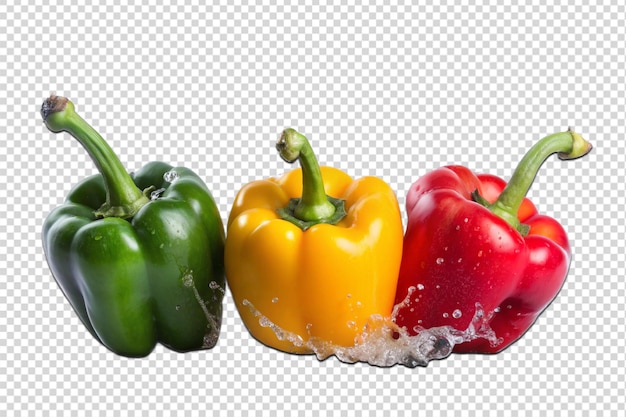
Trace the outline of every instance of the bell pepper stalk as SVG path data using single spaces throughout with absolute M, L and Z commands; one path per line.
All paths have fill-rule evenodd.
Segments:
M 148 355 L 158 342 L 171 349 L 182 352 L 212 348 L 217 342 L 221 325 L 225 281 L 223 261 L 224 229 L 215 201 L 204 182 L 192 170 L 152 161 L 133 174 L 127 172 L 114 152 L 99 134 L 75 112 L 73 103 L 66 98 L 53 95 L 42 104 L 41 113 L 47 128 L 53 132 L 68 132 L 85 148 L 99 171 L 73 187 L 64 203 L 48 215 L 43 226 L 43 248 L 51 271 L 59 286 L 86 327 L 95 338 L 114 353 L 129 357 L 142 357 Z
M 458 330 L 472 332 L 473 318 L 482 314 L 483 320 L 495 333 L 495 338 L 475 337 L 454 346 L 454 352 L 495 353 L 502 351 L 522 336 L 557 295 L 567 275 L 571 258 L 571 250 L 565 230 L 555 219 L 539 213 L 526 195 L 541 166 L 548 157 L 556 152 L 561 159 L 574 159 L 587 154 L 592 146 L 572 129 L 542 138 L 522 159 L 508 184 L 501 178 L 487 174 L 477 175 L 463 166 L 446 166 L 427 173 L 410 187 L 406 201 L 408 220 L 396 299 L 395 323 L 413 336 L 422 329 L 449 325 Z
M 397 198 L 387 183 L 371 175 L 355 180 L 339 169 L 319 165 L 307 139 L 293 129 L 285 129 L 276 145 L 281 157 L 289 163 L 299 161 L 301 166 L 279 177 L 254 181 L 247 184 L 238 192 L 228 219 L 225 259 L 227 281 L 241 318 L 252 335 L 265 345 L 290 353 L 314 353 L 313 341 L 339 346 L 352 346 L 373 315 L 391 317 L 401 255 L 403 229 Z
M 336 224 L 346 215 L 345 208 L 345 200 L 337 199 L 327 195 L 325 191 L 320 168 L 309 142 L 304 136 L 292 129 L 287 129 L 281 135 L 276 145 L 279 154 L 286 163 L 293 163 L 299 160 L 301 166 L 303 179 L 302 198 L 292 198 L 288 206 L 278 209 L 279 213 L 283 219 L 290 221 L 304 230 L 313 225 L 321 223 Z

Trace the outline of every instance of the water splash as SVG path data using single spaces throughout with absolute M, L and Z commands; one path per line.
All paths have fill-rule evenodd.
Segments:
M 254 316 L 257 317 L 261 326 L 269 328 L 273 331 L 276 336 L 278 340 L 286 340 L 292 343 L 294 346 L 299 347 L 306 346 L 305 342 L 301 336 L 291 332 L 284 330 L 274 323 L 260 312 L 245 298 L 242 303 L 243 305 L 248 307 Z
M 198 290 L 195 285 L 194 280 L 193 271 L 189 270 L 183 274 L 182 279 L 183 286 L 191 289 L 193 293 L 194 297 L 205 316 L 207 324 L 206 327 L 206 331 L 203 337 L 202 349 L 208 349 L 213 348 L 217 343 L 219 337 L 221 325 L 221 316 L 217 316 L 211 313 L 207 307 L 207 301 L 203 300 Z M 212 289 L 221 288 L 217 282 L 211 281 L 210 286 Z
M 393 320 L 394 314 L 391 318 L 374 315 L 370 317 L 361 334 L 356 338 L 354 346 L 347 347 L 335 345 L 327 341 L 312 337 L 305 341 L 302 336 L 281 328 L 255 308 L 249 300 L 243 300 L 243 305 L 248 307 L 262 327 L 270 328 L 279 340 L 287 340 L 297 347 L 304 347 L 314 353 L 319 360 L 324 360 L 332 356 L 345 363 L 364 362 L 374 366 L 385 367 L 400 365 L 412 368 L 419 366 L 427 366 L 430 361 L 444 359 L 451 354 L 455 345 L 481 338 L 485 338 L 493 345 L 497 345 L 500 341 L 490 327 L 489 322 L 491 315 L 486 315 L 480 303 L 476 303 L 476 311 L 470 324 L 466 330 L 461 331 L 449 326 L 436 327 L 427 329 L 416 327 L 417 335 L 410 335 L 407 330 L 398 326 Z M 398 310 L 399 306 L 395 306 L 394 313 Z M 409 291 L 409 296 L 414 291 Z

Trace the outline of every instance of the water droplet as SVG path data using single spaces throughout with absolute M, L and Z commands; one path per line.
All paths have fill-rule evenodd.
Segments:
M 182 277 L 182 279 L 183 285 L 187 287 L 192 287 L 194 284 L 193 279 L 193 275 L 190 273 L 186 274 Z
M 179 175 L 175 170 L 171 170 L 163 174 L 163 176 L 164 181 L 171 183 L 175 182 L 179 177 Z
M 98 241 L 102 239 L 102 236 L 100 235 L 96 235 L 94 238 L 94 240 Z
M 165 190 L 165 188 L 159 188 L 159 189 L 152 191 L 150 195 L 150 199 L 154 201 L 161 197 L 162 194 Z
M 512 309 L 512 305 L 507 305 L 506 308 L 508 309 Z
M 354 321 L 347 321 L 346 326 L 347 324 L 347 327 L 351 329 L 355 329 L 357 326 L 356 322 Z
M 457 231 L 461 229 L 461 227 L 462 226 L 458 225 L 455 227 L 455 231 L 456 229 Z
M 443 263 L 444 262 L 444 258 L 440 258 L 442 257 L 436 259 L 436 263 L 439 265 Z
M 419 290 L 423 290 L 425 288 L 424 285 L 420 283 L 420 284 L 417 285 L 417 289 Z
M 462 262 L 462 258 L 460 258 L 456 261 L 459 263 L 461 263 Z
M 466 223 L 470 220 L 467 218 L 468 217 L 464 218 L 464 222 Z
M 211 281 L 209 284 L 209 288 L 213 290 L 217 290 L 223 294 L 225 294 L 225 290 L 220 284 L 215 281 Z
M 478 257 L 482 257 L 483 253 L 482 249 L 481 251 L 480 249 L 477 255 Z
M 279 298 L 277 297 L 273 297 L 275 298 L 272 298 L 271 302 L 273 303 L 277 303 L 279 300 Z
M 313 326 L 313 324 L 311 323 L 307 323 L 305 327 L 305 330 L 306 328 L 307 332 L 311 332 L 310 331 Z
M 455 309 L 452 314 L 452 316 L 456 319 L 460 318 L 462 315 L 462 314 L 461 310 L 457 309 Z
M 450 315 L 446 312 L 445 312 L 442 314 L 443 318 L 448 318 L 449 316 Z
M 176 305 L 175 308 L 177 311 L 181 310 L 181 306 L 180 305 Z
M 439 289 L 441 288 L 440 285 L 435 285 L 437 286 L 434 288 Z
M 496 313 L 497 313 L 501 311 L 501 309 L 499 306 L 497 307 L 493 310 L 495 314 Z
M 346 298 L 350 299 L 352 296 L 352 294 L 348 293 L 346 296 Z

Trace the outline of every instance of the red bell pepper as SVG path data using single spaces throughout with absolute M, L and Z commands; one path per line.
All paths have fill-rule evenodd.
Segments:
M 564 228 L 554 219 L 538 213 L 532 202 L 525 197 L 541 165 L 552 154 L 558 152 L 561 159 L 575 159 L 591 151 L 591 144 L 571 130 L 544 137 L 522 159 L 509 183 L 493 175 L 476 175 L 466 168 L 459 166 L 446 166 L 428 173 L 411 186 L 406 201 L 408 220 L 396 299 L 395 323 L 413 336 L 423 328 L 450 326 L 462 332 L 472 331 L 478 308 L 484 324 L 488 324 L 496 335 L 490 340 L 480 337 L 454 345 L 454 352 L 496 353 L 504 349 L 523 335 L 558 293 L 566 277 L 571 257 L 571 251 Z

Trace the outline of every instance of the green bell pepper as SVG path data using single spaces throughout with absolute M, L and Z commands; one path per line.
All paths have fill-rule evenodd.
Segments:
M 53 132 L 66 131 L 78 140 L 87 151 L 100 172 L 77 184 L 70 192 L 64 204 L 54 209 L 45 220 L 43 227 L 43 247 L 51 272 L 74 309 L 92 335 L 113 352 L 128 357 L 148 356 L 158 342 L 173 350 L 182 352 L 213 347 L 217 342 L 221 325 L 222 305 L 225 289 L 223 252 L 225 236 L 222 221 L 213 198 L 204 182 L 189 169 L 171 166 L 161 162 L 151 162 L 133 174 L 127 172 L 116 155 L 100 135 L 75 112 L 72 102 L 65 98 L 52 95 L 42 104 L 41 113 L 47 128 Z

